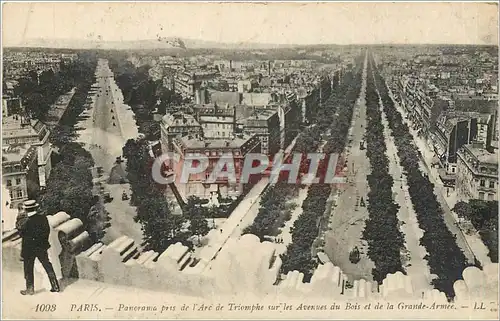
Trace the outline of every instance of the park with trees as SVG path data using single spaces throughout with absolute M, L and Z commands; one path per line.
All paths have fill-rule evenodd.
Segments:
M 148 248 L 160 253 L 167 249 L 170 245 L 179 242 L 189 247 L 193 247 L 193 240 L 198 240 L 207 234 L 210 230 L 206 219 L 210 216 L 210 208 L 205 207 L 203 202 L 199 198 L 193 197 L 188 198 L 187 202 L 182 209 L 182 215 L 174 214 L 174 205 L 167 200 L 164 194 L 166 186 L 157 184 L 153 179 L 151 173 L 151 167 L 154 160 L 150 157 L 148 141 L 144 138 L 128 139 L 123 149 L 123 156 L 127 160 L 126 165 L 127 177 L 130 183 L 132 192 L 131 205 L 136 206 L 137 213 L 135 220 L 141 224 L 144 238 Z
M 498 201 L 488 201 L 476 199 L 472 199 L 467 202 L 461 201 L 454 206 L 453 211 L 461 218 L 470 221 L 479 234 L 486 247 L 488 248 L 488 255 L 493 263 L 498 263 Z

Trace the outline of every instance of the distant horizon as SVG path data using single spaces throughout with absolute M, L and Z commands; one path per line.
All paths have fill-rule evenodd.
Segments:
M 330 46 L 337 46 L 341 47 L 354 46 L 471 46 L 494 47 L 498 47 L 498 44 L 470 43 L 352 43 L 348 44 L 330 43 L 293 44 L 271 43 L 247 42 L 227 42 L 205 41 L 201 39 L 174 37 L 167 37 L 168 40 L 175 39 L 180 39 L 184 41 L 202 42 L 210 43 L 216 45 L 220 45 L 220 47 L 212 47 L 208 46 L 198 47 L 192 47 L 186 46 L 186 49 L 176 47 L 162 48 L 150 48 L 150 50 L 156 49 L 159 50 L 203 50 L 207 49 L 222 50 L 262 50 L 283 49 L 299 47 Z M 24 44 L 19 44 L 4 46 L 2 47 L 6 49 L 24 48 L 45 49 L 63 49 L 90 50 L 94 49 L 99 50 L 113 50 L 113 48 L 100 48 L 98 45 L 114 43 L 130 44 L 142 42 L 147 42 L 156 43 L 157 39 L 148 38 L 133 40 L 126 40 L 122 41 L 114 40 L 96 40 L 76 39 L 64 38 L 66 39 L 48 38 L 34 38 L 29 40 Z M 74 46 L 68 47 L 63 46 L 57 47 L 35 46 L 28 43 L 32 41 L 40 41 L 55 42 L 60 41 L 62 45 L 67 42 L 78 42 L 88 44 L 96 44 L 95 48 L 81 47 Z M 226 47 L 232 45 L 236 46 L 242 44 L 251 45 L 255 48 L 248 47 L 244 48 L 230 47 Z M 144 48 L 123 48 L 117 50 L 140 50 Z M 257 47 L 260 45 L 265 46 L 261 48 Z
M 410 45 L 408 46 L 417 45 L 459 45 L 482 46 L 499 46 L 498 42 L 489 44 L 485 43 L 466 43 L 424 42 L 416 42 L 408 43 L 398 42 L 362 43 L 293 43 L 289 44 L 283 43 L 261 42 L 253 42 L 237 41 L 233 42 L 229 41 L 221 41 L 207 40 L 196 38 L 191 38 L 171 36 L 162 38 L 170 40 L 173 39 L 180 39 L 184 41 L 191 41 L 213 43 L 224 45 L 252 44 L 256 45 L 294 47 L 304 46 L 327 46 L 331 45 L 336 46 L 367 45 Z M 157 42 L 159 39 L 151 38 L 145 38 L 130 40 L 110 40 L 88 39 L 58 38 L 52 38 L 34 37 L 25 40 L 28 42 L 37 40 L 48 41 L 62 41 L 60 42 L 70 41 L 92 43 L 129 43 L 145 41 Z M 21 47 L 26 46 L 26 44 L 15 44 L 11 45 L 3 46 L 4 48 Z M 189 49 L 199 49 L 197 48 L 186 48 Z M 221 48 L 213 48 L 217 50 Z
M 389 3 L 385 2 L 315 3 L 207 3 L 165 2 L 123 3 L 113 2 L 37 3 L 6 2 L 3 6 L 3 42 L 5 47 L 21 47 L 33 40 L 106 43 L 122 43 L 140 41 L 154 41 L 159 38 L 179 38 L 195 42 L 215 42 L 223 44 L 257 44 L 265 46 L 357 45 L 370 44 L 444 44 L 498 45 L 498 26 L 497 3 L 464 2 L 460 3 Z

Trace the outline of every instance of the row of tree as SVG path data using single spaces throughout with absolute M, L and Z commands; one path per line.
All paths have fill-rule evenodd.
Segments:
M 90 53 L 80 53 L 78 57 L 75 61 L 68 63 L 61 62 L 60 69 L 55 72 L 51 69 L 40 72 L 33 70 L 29 71 L 26 77 L 21 78 L 14 89 L 14 94 L 21 98 L 26 111 L 33 119 L 46 120 L 48 111 L 60 96 L 78 85 L 87 78 L 87 65 L 83 62 L 89 59 Z
M 95 80 L 94 73 L 97 62 L 96 56 L 89 52 L 79 54 L 78 59 L 68 66 L 62 67 L 60 75 L 53 75 L 52 86 L 61 86 L 56 92 L 60 95 L 65 93 L 70 88 L 76 88 L 72 98 L 58 125 L 51 129 L 50 142 L 58 148 L 58 153 L 53 153 L 52 162 L 53 166 L 45 189 L 38 196 L 41 211 L 47 215 L 51 215 L 61 211 L 68 213 L 71 217 L 80 219 L 93 241 L 97 241 L 103 236 L 105 227 L 99 217 L 99 205 L 98 198 L 93 195 L 93 186 L 91 168 L 94 164 L 91 154 L 78 143 L 74 142 L 76 138 L 75 130 L 76 118 L 83 111 L 88 92 Z M 45 117 L 50 110 L 40 111 L 39 117 Z M 48 82 L 43 85 L 49 87 Z
M 279 230 L 290 217 L 292 208 L 290 204 L 287 204 L 291 194 L 298 190 L 293 186 L 286 183 L 279 183 L 268 187 L 261 199 L 259 211 L 252 225 L 246 228 L 243 233 L 251 233 L 258 236 L 262 241 L 266 235 L 273 236 L 278 234 Z M 337 107 L 330 98 L 339 88 L 337 88 L 339 74 L 335 73 L 332 80 L 326 77 L 322 79 L 318 88 L 313 91 L 308 99 L 308 106 L 306 116 L 309 120 L 313 120 L 314 125 L 305 128 L 298 136 L 294 148 L 294 152 L 299 152 L 305 156 L 308 152 L 312 152 L 317 150 L 321 141 L 322 132 L 321 128 L 325 129 L 328 124 L 328 120 L 320 116 L 323 105 L 330 110 L 329 115 Z M 308 166 L 304 160 L 301 172 L 307 172 Z M 346 79 L 352 75 L 349 73 Z M 344 87 L 339 90 L 345 90 Z
M 143 65 L 137 67 L 124 57 L 113 57 L 109 59 L 109 64 L 115 76 L 116 83 L 123 93 L 124 99 L 124 103 L 131 107 L 135 115 L 136 122 L 139 128 L 139 132 L 144 133 L 149 140 L 156 140 L 160 138 L 160 130 L 159 123 L 154 120 L 154 112 L 164 115 L 169 106 L 182 104 L 182 97 L 174 92 L 163 86 L 163 80 L 161 79 L 155 81 L 149 76 L 150 65 Z
M 59 154 L 55 156 L 56 164 L 52 169 L 50 177 L 48 178 L 45 190 L 39 195 L 38 200 L 40 207 L 40 211 L 46 215 L 52 215 L 61 211 L 68 213 L 71 217 L 80 219 L 83 223 L 86 230 L 88 230 L 92 238 L 96 241 L 102 236 L 102 229 L 97 228 L 97 216 L 91 215 L 91 208 L 97 204 L 98 200 L 92 193 L 93 188 L 92 175 L 90 171 L 90 167 L 94 166 L 94 162 L 89 152 L 84 149 L 81 145 L 75 142 L 70 142 L 60 147 Z
M 253 224 L 244 229 L 243 234 L 253 234 L 259 237 L 263 241 L 265 236 L 277 236 L 280 228 L 283 227 L 286 221 L 290 220 L 293 207 L 288 202 L 290 199 L 293 192 L 296 191 L 296 186 L 285 182 L 279 182 L 276 184 L 270 185 L 263 194 L 261 198 L 259 211 L 254 220 Z
M 363 57 L 362 55 L 357 58 L 355 69 L 346 72 L 342 80 L 338 90 L 333 93 L 332 100 L 332 105 L 337 106 L 334 110 L 328 106 L 317 117 L 320 122 L 320 130 L 324 130 L 329 133 L 328 138 L 322 152 L 328 154 L 333 153 L 342 154 L 345 148 L 347 135 L 350 127 L 353 115 L 353 109 L 361 90 L 363 63 Z
M 493 263 L 498 263 L 498 208 L 498 201 L 488 201 L 473 199 L 466 202 L 458 202 L 453 209 L 457 213 L 459 217 L 469 220 L 477 231 L 478 231 L 482 240 L 488 249 L 489 250 L 488 255 Z
M 342 80 L 339 85 L 338 77 L 338 73 L 335 74 L 333 85 L 334 90 L 330 91 L 326 100 L 324 96 L 320 103 L 319 96 L 317 102 L 319 106 L 313 108 L 314 112 L 309 116 L 312 121 L 312 125 L 306 127 L 298 137 L 293 151 L 302 154 L 302 159 L 300 173 L 307 173 L 310 163 L 306 158 L 307 153 L 316 153 L 321 144 L 324 143 L 323 150 L 325 154 L 335 153 L 342 154 L 345 144 L 345 135 L 348 131 L 352 117 L 349 108 L 337 108 L 340 106 L 353 106 L 361 87 L 361 76 L 360 67 L 362 63 L 358 61 L 357 69 L 347 71 L 342 76 Z M 318 169 L 318 173 L 325 173 L 328 159 L 321 161 Z
M 336 109 L 339 104 L 335 99 L 339 90 L 347 90 L 347 86 L 338 87 L 339 72 L 333 74 L 333 79 L 326 77 L 322 79 L 319 85 L 310 95 L 308 99 L 308 106 L 306 114 L 307 119 L 312 120 L 313 125 L 307 127 L 298 135 L 296 143 L 294 147 L 294 152 L 300 153 L 304 156 L 302 161 L 301 172 L 307 172 L 309 164 L 305 159 L 307 153 L 317 151 L 322 140 L 322 135 L 331 123 Z M 273 236 L 277 235 L 279 230 L 290 217 L 292 208 L 290 204 L 286 204 L 292 193 L 297 192 L 297 188 L 285 182 L 276 184 L 269 187 L 264 194 L 261 199 L 259 211 L 252 225 L 246 228 L 243 232 L 244 234 L 249 233 L 257 235 L 262 241 L 266 235 Z M 350 83 L 353 74 L 349 72 L 345 76 L 346 83 Z M 326 114 L 329 118 L 325 118 Z M 329 110 L 326 112 L 322 110 Z
M 149 147 L 147 139 L 129 139 L 123 149 L 123 155 L 126 160 L 127 177 L 130 183 L 132 192 L 131 204 L 137 207 L 136 221 L 142 224 L 143 236 L 149 248 L 161 253 L 172 244 L 180 242 L 187 246 L 192 246 L 194 238 L 198 238 L 207 234 L 210 229 L 206 220 L 210 215 L 210 209 L 203 206 L 203 202 L 199 198 L 190 197 L 182 210 L 184 215 L 175 215 L 173 211 L 174 207 L 164 196 L 165 187 L 154 182 L 151 175 L 151 168 L 153 161 L 149 154 Z
M 348 131 L 352 117 L 352 113 L 349 113 L 349 108 L 337 108 L 345 106 L 352 106 L 356 100 L 360 90 L 361 78 L 361 69 L 362 63 L 358 61 L 357 69 L 346 71 L 342 76 L 342 81 L 338 84 L 338 74 L 334 78 L 334 90 L 330 91 L 327 99 L 324 98 L 319 106 L 310 117 L 312 125 L 305 128 L 297 140 L 295 145 L 294 152 L 308 153 L 317 151 L 323 137 L 327 140 L 324 149 L 326 153 L 342 153 L 345 145 L 345 135 Z M 328 133 L 328 138 L 324 135 Z
M 295 152 L 316 152 L 320 146 L 322 139 L 327 140 L 322 150 L 328 153 L 338 151 L 343 151 L 344 149 L 355 102 L 359 94 L 361 86 L 362 57 L 359 57 L 356 68 L 344 74 L 341 85 L 336 88 L 318 110 L 315 117 L 315 122 L 308 132 L 304 132 L 305 137 L 300 136 L 298 142 L 303 142 L 295 146 Z M 321 225 L 324 221 L 324 216 L 327 200 L 331 192 L 332 187 L 328 184 L 315 184 L 309 187 L 307 196 L 302 205 L 302 212 L 295 222 L 291 229 L 292 243 L 288 245 L 285 253 L 281 255 L 282 264 L 280 272 L 284 274 L 296 270 L 304 274 L 304 280 L 308 283 L 318 262 L 312 256 L 312 247 L 319 233 Z
M 307 196 L 302 205 L 302 212 L 293 225 L 291 229 L 292 242 L 287 247 L 286 252 L 281 255 L 282 264 L 281 267 L 281 273 L 286 274 L 290 271 L 298 271 L 304 274 L 304 281 L 308 282 L 317 266 L 317 262 L 312 258 L 312 246 L 319 233 L 320 222 L 325 210 L 326 203 L 331 191 L 331 187 L 327 184 L 315 184 L 310 186 Z
M 402 267 L 400 254 L 404 246 L 404 238 L 399 228 L 399 221 L 397 217 L 399 206 L 393 201 L 392 190 L 394 183 L 393 179 L 389 172 L 389 162 L 386 152 L 386 148 L 382 118 L 379 102 L 379 96 L 374 83 L 372 67 L 369 63 L 367 70 L 366 103 L 366 116 L 367 120 L 366 133 L 366 140 L 367 154 L 371 167 L 371 172 L 367 177 L 369 187 L 367 208 L 369 214 L 362 237 L 368 242 L 368 255 L 375 265 L 372 272 L 374 280 L 380 283 L 386 278 L 387 274 L 399 271 L 405 272 Z
M 78 120 L 79 115 L 84 111 L 86 105 L 89 101 L 88 94 L 93 83 L 95 83 L 95 71 L 97 64 L 97 56 L 90 54 L 83 55 L 82 53 L 77 61 L 79 67 L 77 68 L 79 71 L 77 80 L 74 84 L 75 92 L 68 105 L 66 110 L 56 126 L 52 128 L 51 143 L 58 147 L 60 147 L 67 143 L 74 141 L 77 137 L 75 126 Z
M 456 242 L 456 238 L 447 227 L 443 217 L 443 210 L 434 193 L 434 186 L 429 180 L 427 176 L 422 174 L 419 167 L 417 149 L 414 144 L 408 126 L 404 123 L 400 113 L 396 109 L 393 102 L 388 93 L 388 89 L 381 75 L 375 70 L 375 78 L 377 87 L 380 93 L 385 113 L 394 138 L 401 164 L 406 174 L 409 187 L 409 194 L 416 213 L 419 226 L 424 232 L 420 242 L 426 249 L 429 254 L 426 256 L 431 273 L 437 276 L 433 281 L 434 286 L 439 290 L 444 292 L 450 297 L 454 296 L 453 284 L 458 279 L 462 279 L 462 272 L 468 264 L 466 258 Z

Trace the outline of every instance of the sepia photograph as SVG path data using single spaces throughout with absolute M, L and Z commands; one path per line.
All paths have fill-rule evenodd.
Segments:
M 2 269 L 2 319 L 443 319 L 498 320 L 499 268 L 498 261 L 499 49 L 498 2 L 119 2 L 82 1 L 62 2 L 2 1 L 2 153 Z

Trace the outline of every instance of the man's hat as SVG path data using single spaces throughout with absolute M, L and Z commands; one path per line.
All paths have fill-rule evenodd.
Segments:
M 28 200 L 23 203 L 23 208 L 29 217 L 30 216 L 37 214 L 37 210 L 39 206 L 39 204 L 34 200 Z

